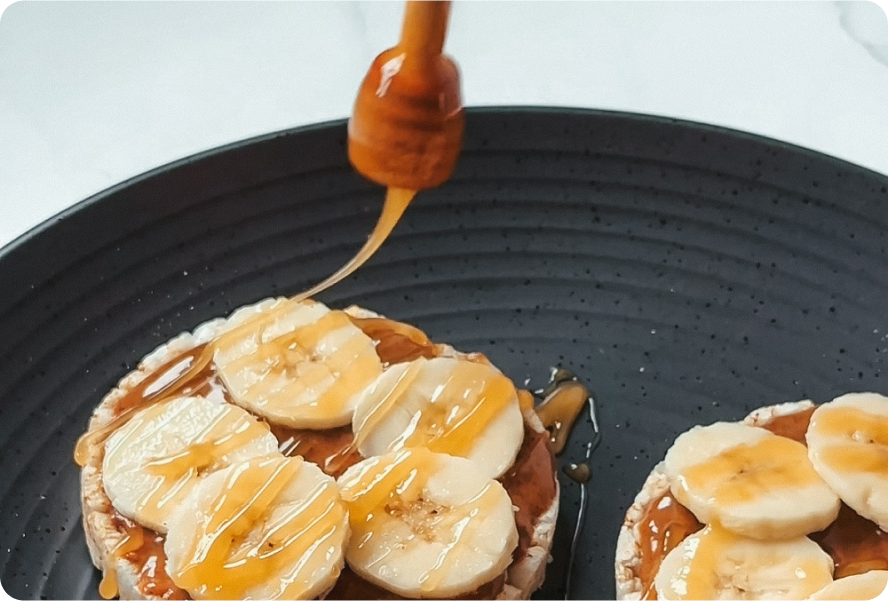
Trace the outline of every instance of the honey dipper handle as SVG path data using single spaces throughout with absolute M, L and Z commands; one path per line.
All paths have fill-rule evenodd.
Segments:
M 464 121 L 458 71 L 454 62 L 442 54 L 451 2 L 412 0 L 407 2 L 401 40 L 398 45 L 380 54 L 371 66 L 360 88 L 349 127 L 348 152 L 353 166 L 366 177 L 385 186 L 413 190 L 420 190 L 437 186 L 444 182 L 453 171 L 461 146 Z
M 400 46 L 407 52 L 427 57 L 435 57 L 442 53 L 449 17 L 451 1 L 421 0 L 407 0 L 401 36 Z

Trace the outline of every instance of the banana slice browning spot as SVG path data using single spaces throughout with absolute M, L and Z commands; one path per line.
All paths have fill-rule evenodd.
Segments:
M 509 564 L 518 540 L 511 501 L 501 484 L 481 475 L 469 460 L 431 452 L 424 448 L 411 448 L 368 459 L 348 469 L 339 480 L 342 496 L 349 510 L 352 537 L 345 557 L 352 569 L 366 579 L 399 595 L 417 598 L 454 596 L 474 590 L 502 573 Z

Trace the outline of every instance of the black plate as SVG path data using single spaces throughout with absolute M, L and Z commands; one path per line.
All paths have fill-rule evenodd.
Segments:
M 454 178 L 440 189 L 422 193 L 379 255 L 353 277 L 322 296 L 334 307 L 357 303 L 413 324 L 461 349 L 482 351 L 516 381 L 542 385 L 551 365 L 564 365 L 589 381 L 598 400 L 605 439 L 594 457 L 591 511 L 578 555 L 576 597 L 613 597 L 613 551 L 624 510 L 676 434 L 696 423 L 739 419 L 758 405 L 809 397 L 821 402 L 848 390 L 888 390 L 884 362 L 888 355 L 888 178 L 841 161 L 772 140 L 703 125 L 638 115 L 561 109 L 488 109 L 469 111 L 465 149 Z M 0 582 L 17 598 L 96 598 L 97 574 L 90 566 L 80 522 L 78 471 L 71 459 L 72 447 L 98 400 L 148 351 L 181 331 L 265 296 L 300 292 L 347 260 L 371 230 L 383 193 L 354 174 L 346 161 L 344 123 L 336 122 L 260 137 L 174 163 L 97 195 L 19 239 L 0 253 Z M 578 491 L 566 482 L 555 554 L 543 595 L 562 596 L 563 567 Z M 569 453 L 578 454 L 589 424 L 578 430 Z

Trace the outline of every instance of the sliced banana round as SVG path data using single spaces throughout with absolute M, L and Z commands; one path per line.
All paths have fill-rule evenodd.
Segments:
M 679 436 L 666 454 L 664 466 L 673 495 L 703 523 L 717 522 L 726 528 L 744 536 L 760 539 L 788 539 L 824 529 L 837 517 L 840 502 L 837 496 L 815 471 L 802 444 L 760 428 L 734 423 L 717 423 L 707 426 L 697 426 Z
M 241 408 L 225 403 L 214 402 L 202 397 L 180 397 L 151 406 L 137 413 L 107 440 L 103 464 L 103 484 L 112 504 L 121 514 L 161 533 L 166 533 L 169 516 L 204 474 L 223 468 L 234 462 L 278 451 L 278 443 L 267 427 Z
M 888 570 L 873 570 L 867 572 L 838 579 L 809 597 L 810 600 L 824 601 L 837 600 L 859 601 L 870 600 L 880 597 L 888 596 Z
M 873 393 L 853 393 L 841 396 L 817 408 L 813 414 L 806 435 L 809 457 L 815 469 L 844 502 L 860 515 L 878 524 L 881 529 L 888 531 L 888 397 Z
M 334 585 L 344 564 L 343 551 L 349 534 L 348 517 L 334 480 L 300 457 L 286 458 L 278 453 L 236 464 L 208 476 L 195 487 L 173 513 L 164 547 L 167 558 L 167 570 L 174 583 L 185 590 L 195 599 L 315 599 Z
M 283 299 L 271 305 L 263 312 L 244 321 L 214 340 L 214 365 L 235 403 L 275 423 L 295 428 L 322 429 L 342 426 L 350 423 L 358 396 L 383 370 L 373 341 L 352 323 L 348 315 L 341 311 L 332 311 L 322 304 L 312 301 L 295 301 Z
M 434 451 L 466 458 L 474 462 L 485 476 L 497 478 L 512 465 L 524 439 L 524 424 L 515 387 L 511 381 L 493 366 L 460 358 L 441 357 L 430 359 L 420 358 L 410 362 L 392 365 L 362 394 L 356 408 L 353 426 L 357 448 L 364 457 L 374 456 L 407 447 L 426 447 Z
M 424 448 L 411 448 L 368 459 L 349 468 L 338 480 L 349 514 L 352 536 L 346 552 L 346 559 L 350 567 L 363 578 L 399 595 L 411 598 L 448 598 L 474 590 L 497 577 L 509 566 L 518 538 L 511 500 L 502 485 L 481 473 L 473 463 L 465 459 L 432 452 Z
M 803 599 L 832 582 L 834 562 L 816 543 L 804 536 L 780 541 L 763 541 L 742 537 L 716 526 L 711 525 L 690 536 L 666 555 L 654 580 L 657 598 L 666 600 L 763 599 Z

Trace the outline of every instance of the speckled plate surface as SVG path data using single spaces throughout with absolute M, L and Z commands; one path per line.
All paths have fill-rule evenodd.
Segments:
M 696 423 L 739 419 L 758 405 L 809 397 L 820 402 L 848 390 L 888 391 L 888 178 L 838 160 L 777 142 L 709 126 L 636 115 L 578 110 L 487 109 L 469 111 L 464 152 L 452 182 L 419 195 L 391 239 L 365 268 L 321 298 L 335 307 L 355 303 L 413 324 L 463 350 L 481 350 L 517 382 L 544 383 L 550 366 L 563 365 L 587 379 L 598 400 L 604 439 L 593 460 L 591 511 L 580 545 L 573 597 L 613 597 L 613 551 L 624 510 L 676 434 Z M 79 521 L 78 471 L 71 459 L 72 447 L 97 402 L 146 352 L 183 330 L 265 296 L 300 292 L 346 261 L 371 231 L 383 193 L 354 174 L 346 161 L 344 122 L 272 134 L 180 161 L 95 196 L 0 250 L 0 583 L 16 598 L 95 598 L 98 576 L 90 565 Z M 564 568 L 578 491 L 566 481 L 555 555 L 541 597 L 562 596 Z M 564 459 L 579 455 L 589 424 L 581 425 Z

